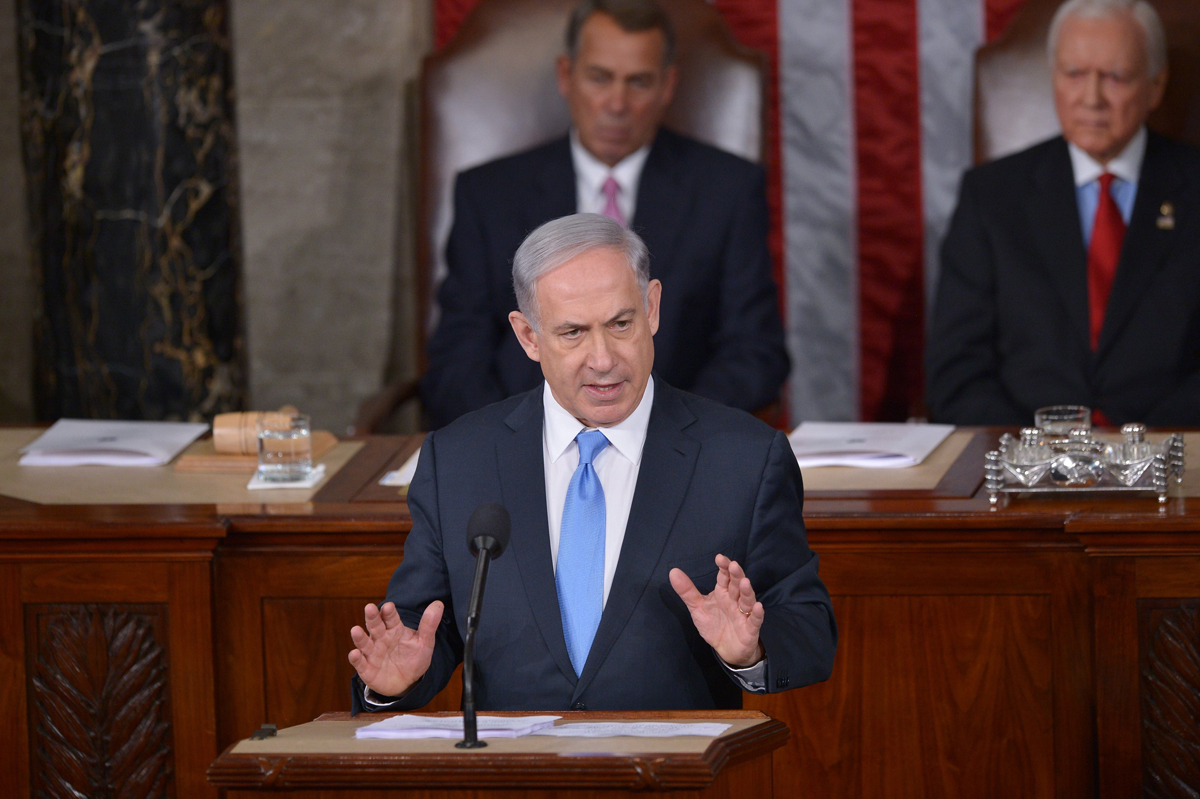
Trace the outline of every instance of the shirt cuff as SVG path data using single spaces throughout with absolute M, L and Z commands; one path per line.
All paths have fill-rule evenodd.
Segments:
M 766 674 L 767 659 L 765 655 L 762 660 L 750 666 L 742 668 L 734 667 L 725 662 L 718 654 L 717 659 L 730 676 L 746 691 L 753 693 L 765 693 L 767 689 Z
M 391 697 L 380 695 L 364 684 L 363 700 L 365 705 L 370 709 L 375 710 L 387 708 L 395 704 L 407 696 L 420 681 L 420 679 L 399 696 Z

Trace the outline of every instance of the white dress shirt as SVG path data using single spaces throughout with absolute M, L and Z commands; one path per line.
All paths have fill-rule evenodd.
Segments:
M 635 489 L 654 396 L 654 382 L 651 376 L 639 404 L 627 418 L 615 425 L 601 429 L 609 444 L 594 457 L 593 464 L 605 496 L 605 555 L 603 589 L 603 602 L 607 601 L 619 557 Z M 546 382 L 543 393 L 544 414 L 543 455 L 551 558 L 556 573 L 563 512 L 568 489 L 579 462 L 579 450 L 575 437 L 588 428 L 560 406 Z
M 1111 193 L 1126 224 L 1130 222 L 1148 136 L 1144 125 L 1122 152 L 1103 166 L 1080 148 L 1068 142 L 1076 189 L 1076 196 L 1085 247 L 1090 246 L 1092 230 L 1099 202 L 1099 178 L 1106 171 L 1114 176 Z
M 636 199 L 641 176 L 651 145 L 647 144 L 611 167 L 605 164 L 589 152 L 580 142 L 576 131 L 572 129 L 569 136 L 571 152 L 576 181 L 576 212 L 602 214 L 608 201 L 602 189 L 608 177 L 613 177 L 620 187 L 617 197 L 617 204 L 627 224 L 631 224 L 636 210 Z

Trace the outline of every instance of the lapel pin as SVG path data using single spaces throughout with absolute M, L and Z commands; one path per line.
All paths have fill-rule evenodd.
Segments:
M 1175 226 L 1174 207 L 1172 203 L 1168 202 L 1163 202 L 1160 207 L 1160 215 L 1157 220 L 1157 227 L 1162 230 L 1173 230 Z

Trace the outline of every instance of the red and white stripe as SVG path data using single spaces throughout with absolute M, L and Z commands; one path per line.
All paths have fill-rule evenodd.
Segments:
M 937 250 L 952 211 L 959 179 L 972 157 L 971 100 L 974 49 L 999 34 L 1024 0 L 713 0 L 739 40 L 768 54 L 772 70 L 767 155 L 772 236 L 793 368 L 790 384 L 792 422 L 807 420 L 898 420 L 922 413 L 924 332 L 928 305 L 936 280 Z M 476 0 L 436 0 L 435 37 L 438 47 L 448 41 Z

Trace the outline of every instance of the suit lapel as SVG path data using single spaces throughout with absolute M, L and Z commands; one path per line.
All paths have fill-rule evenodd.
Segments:
M 1065 139 L 1058 139 L 1058 145 L 1034 169 L 1033 179 L 1035 188 L 1029 203 L 1029 229 L 1034 232 L 1050 278 L 1060 296 L 1071 324 L 1084 348 L 1089 348 L 1087 269 L 1087 255 L 1084 246 L 1076 197 L 1073 172 Z
M 654 572 L 688 488 L 700 449 L 700 444 L 682 431 L 695 420 L 676 392 L 660 380 L 656 382 L 655 396 L 636 486 L 616 571 L 602 617 L 573 697 L 573 701 L 581 695 L 596 674 L 612 646 L 628 622 Z
M 673 263 L 667 254 L 676 251 L 675 242 L 682 231 L 691 203 L 690 179 L 679 150 L 680 144 L 676 135 L 664 129 L 660 129 L 645 164 L 639 183 L 635 213 L 631 226 L 644 240 L 650 252 L 652 275 L 658 278 L 669 272 Z
M 548 148 L 548 156 L 542 165 L 532 176 L 532 195 L 524 205 L 525 209 L 527 233 L 547 221 L 575 213 L 577 204 L 575 175 L 568 138 L 564 137 Z
M 1134 207 L 1123 245 L 1120 259 L 1106 310 L 1097 352 L 1098 358 L 1102 358 L 1118 337 L 1123 327 L 1133 315 L 1140 298 L 1167 260 L 1175 240 L 1174 231 L 1158 229 L 1157 222 L 1164 201 L 1180 206 L 1182 174 L 1164 162 L 1161 140 L 1151 132 L 1139 179 Z
M 561 671 L 572 683 L 577 679 L 565 645 L 550 549 L 543 463 L 543 415 L 542 392 L 541 387 L 528 393 L 525 400 L 504 420 L 512 435 L 497 442 L 496 455 L 504 502 L 511 515 L 512 527 L 510 546 L 516 557 L 521 577 L 533 615 L 550 652 Z

